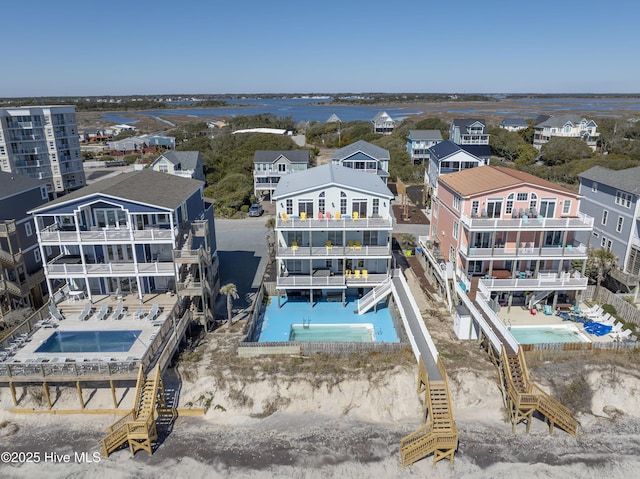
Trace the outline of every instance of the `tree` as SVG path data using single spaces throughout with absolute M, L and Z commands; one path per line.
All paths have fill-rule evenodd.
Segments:
M 265 224 L 265 228 L 269 231 L 266 235 L 266 239 L 268 248 L 269 256 L 269 261 L 272 262 L 275 256 L 276 233 L 275 232 L 276 221 L 274 217 L 270 217 Z
M 583 141 L 577 138 L 552 137 L 549 142 L 543 145 L 541 151 L 544 162 L 548 165 L 557 165 L 566 163 L 573 160 L 588 158 L 593 155 L 591 148 Z
M 596 281 L 596 287 L 595 296 L 597 297 L 602 281 L 608 276 L 611 270 L 616 268 L 618 259 L 616 255 L 611 251 L 605 248 L 597 249 L 590 248 L 588 252 L 587 267 L 587 274 Z
M 237 290 L 236 285 L 232 283 L 229 283 L 221 287 L 220 292 L 226 296 L 227 310 L 228 320 L 227 324 L 227 328 L 231 328 L 232 318 L 232 313 L 233 301 L 239 298 Z
M 494 127 L 489 129 L 490 137 L 489 142 L 492 152 L 498 156 L 504 158 L 508 161 L 515 161 L 518 156 L 519 149 L 526 145 L 524 139 L 516 132 L 512 132 L 502 128 Z

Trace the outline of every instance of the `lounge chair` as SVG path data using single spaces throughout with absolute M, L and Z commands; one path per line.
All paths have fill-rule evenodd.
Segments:
M 105 320 L 109 313 L 109 307 L 105 304 L 103 304 L 101 308 L 96 317 L 99 320 Z
M 89 302 L 87 303 L 86 303 L 84 308 L 83 310 L 78 317 L 79 321 L 85 321 L 90 317 L 91 313 L 91 308 L 92 304 Z
M 133 318 L 137 320 L 139 320 L 143 318 L 143 309 L 141 305 L 133 314 Z
M 119 301 L 115 310 L 112 315 L 112 319 L 117 320 L 121 319 L 124 313 L 124 307 L 122 301 Z
M 64 320 L 64 316 L 59 311 L 54 303 L 50 303 L 49 308 L 49 310 L 52 316 L 59 321 Z
M 618 341 L 624 340 L 630 337 L 632 332 L 631 331 L 629 328 L 618 333 L 617 337 Z
M 613 333 L 617 333 L 621 332 L 623 328 L 623 324 L 619 322 L 618 322 L 614 324 L 611 331 Z
M 545 315 L 552 315 L 553 313 L 552 309 L 550 305 L 544 305 L 544 309 L 543 310 Z
M 331 213 L 330 212 L 326 212 L 325 214 L 325 218 L 327 219 L 331 219 L 332 217 Z
M 158 303 L 153 303 L 151 309 L 147 315 L 146 318 L 150 320 L 155 320 L 159 314 L 159 307 Z

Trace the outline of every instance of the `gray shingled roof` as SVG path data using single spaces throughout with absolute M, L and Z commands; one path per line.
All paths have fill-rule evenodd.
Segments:
M 442 140 L 442 136 L 440 130 L 410 130 L 408 137 L 411 140 Z
M 254 163 L 274 163 L 281 155 L 287 158 L 292 163 L 299 163 L 308 164 L 310 158 L 309 151 L 301 149 L 299 150 L 256 150 L 254 154 Z
M 152 165 L 156 163 L 159 159 L 163 157 L 175 165 L 180 164 L 183 170 L 194 170 L 197 168 L 199 155 L 199 151 L 177 151 L 171 150 L 164 153 L 154 161 Z
M 614 170 L 599 166 L 595 166 L 577 175 L 578 176 L 598 183 L 616 188 L 633 194 L 640 195 L 640 166 L 621 170 Z
M 560 128 L 564 126 L 568 121 L 575 125 L 579 124 L 585 118 L 577 115 L 569 114 L 565 114 L 567 115 L 553 116 L 541 122 L 536 124 L 536 127 L 541 127 Z
M 9 173 L 0 171 L 0 198 L 4 198 L 45 185 L 44 181 L 14 173 Z
M 477 122 L 481 123 L 486 129 L 486 124 L 485 120 L 481 119 L 469 118 L 465 118 L 461 119 L 454 119 L 452 122 L 454 126 L 459 126 L 462 130 L 462 127 L 467 127 L 472 124 L 476 122 Z
M 273 194 L 274 199 L 296 194 L 321 187 L 332 186 L 338 186 L 386 197 L 392 200 L 394 196 L 377 174 L 360 171 L 334 164 L 326 164 L 317 167 L 283 176 L 279 182 Z
M 389 151 L 385 149 L 367 142 L 363 140 L 359 140 L 336 151 L 332 156 L 332 160 L 340 161 L 351 156 L 360 151 L 369 156 L 378 160 L 389 160 L 390 156 Z
M 122 173 L 113 177 L 101 180 L 63 196 L 33 211 L 45 210 L 53 206 L 62 204 L 98 194 L 171 209 L 176 208 L 204 184 L 203 182 L 158 172 L 147 168 L 138 171 Z

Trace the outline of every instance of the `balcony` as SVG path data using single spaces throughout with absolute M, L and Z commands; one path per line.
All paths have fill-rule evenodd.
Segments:
M 559 275 L 554 272 L 541 272 L 535 277 L 528 278 L 526 277 L 511 278 L 505 279 L 492 278 L 479 280 L 489 291 L 535 291 L 558 290 L 586 290 L 589 278 L 581 276 L 577 271 L 572 275 L 565 271 Z
M 461 215 L 460 220 L 465 227 L 472 231 L 509 231 L 528 230 L 532 231 L 551 230 L 567 230 L 572 231 L 585 230 L 590 231 L 593 227 L 594 219 L 579 212 L 578 217 L 550 218 L 542 217 L 530 218 L 526 216 L 519 218 L 497 218 L 475 217 L 471 218 L 465 215 Z
M 15 220 L 7 220 L 3 222 L 0 222 L 0 237 L 7 237 L 10 235 L 15 234 L 16 230 L 16 225 Z
M 91 244 L 132 242 L 143 243 L 165 243 L 173 241 L 175 235 L 170 229 L 146 229 L 142 230 L 112 229 L 108 228 L 91 230 L 90 231 L 60 230 L 58 225 L 52 225 L 43 229 L 39 233 L 39 239 L 42 244 L 65 244 L 81 242 Z
M 285 220 L 280 217 L 276 218 L 276 230 L 392 230 L 392 218 L 365 218 L 353 219 L 348 215 L 343 215 L 341 219 L 329 218 L 318 219 L 314 218 L 300 219 L 294 216 L 289 217 Z
M 318 275 L 320 271 L 316 271 L 314 275 L 304 274 L 291 274 L 287 276 L 281 276 L 277 278 L 277 289 L 345 289 L 348 287 L 374 287 L 388 278 L 388 273 L 378 273 L 368 274 L 366 278 L 361 275 L 357 277 L 353 274 L 348 277 L 344 275 L 327 276 L 326 274 Z
M 587 257 L 587 249 L 585 245 L 581 244 L 576 246 L 568 245 L 563 249 L 561 245 L 553 246 L 549 246 L 519 247 L 521 248 L 509 247 L 479 248 L 472 247 L 460 249 L 461 254 L 471 260 L 508 259 L 518 258 L 523 260 L 532 259 L 554 259 L 558 258 L 571 259 L 583 259 Z
M 322 246 L 307 246 L 309 245 L 296 248 L 290 246 L 278 247 L 277 258 L 308 258 L 349 257 L 353 258 L 372 257 L 379 257 L 383 258 L 391 256 L 391 251 L 389 245 L 381 246 L 364 246 L 359 247 L 339 246 L 334 245 L 330 247 Z
M 4 250 L 0 250 L 0 264 L 4 264 L 12 268 L 15 268 L 23 263 L 23 253 L 21 252 L 14 253 L 12 254 Z
M 60 255 L 46 265 L 46 270 L 49 277 L 56 278 L 66 278 L 70 276 L 78 276 L 85 275 L 98 277 L 109 276 L 131 276 L 135 275 L 150 276 L 175 276 L 175 267 L 173 262 L 134 263 L 132 262 L 90 263 L 82 264 L 80 257 Z

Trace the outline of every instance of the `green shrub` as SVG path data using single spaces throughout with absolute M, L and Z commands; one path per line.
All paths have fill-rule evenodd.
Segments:
M 240 211 L 244 213 L 248 213 L 249 209 L 249 205 L 245 205 L 247 204 L 241 206 Z

